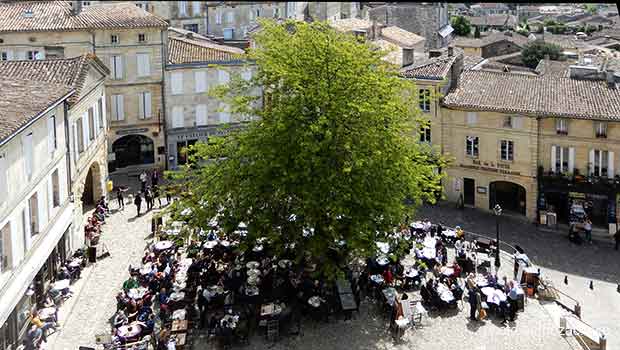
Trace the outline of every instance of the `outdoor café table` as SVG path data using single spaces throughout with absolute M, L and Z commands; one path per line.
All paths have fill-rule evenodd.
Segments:
M 491 295 L 487 295 L 487 303 L 495 304 L 496 305 L 500 305 L 501 302 L 503 302 L 507 301 L 507 297 L 505 293 L 501 290 L 498 289 L 494 289 L 490 294 Z
M 357 309 L 357 305 L 354 298 L 353 294 L 349 293 L 343 293 L 339 295 L 342 308 L 343 311 L 348 311 Z
M 261 306 L 261 317 L 267 317 L 280 314 L 281 313 L 283 308 L 281 305 L 273 303 L 268 303 L 270 304 L 265 304 Z
M 220 325 L 223 325 L 224 321 L 226 321 L 231 329 L 235 329 L 237 325 L 239 319 L 239 315 L 227 314 L 220 320 Z
M 455 299 L 453 294 L 447 287 L 442 284 L 438 284 L 437 289 L 437 291 L 440 297 L 440 299 L 446 302 L 451 302 Z
M 80 258 L 75 258 L 67 265 L 70 267 L 75 268 L 80 266 L 82 262 L 82 259 Z
M 441 270 L 442 275 L 447 276 L 452 276 L 454 273 L 454 268 L 445 266 L 446 267 L 442 267 Z
M 481 288 L 485 287 L 489 285 L 488 280 L 484 277 L 480 275 L 476 277 L 475 281 L 477 286 Z
M 258 287 L 254 286 L 247 286 L 249 287 L 245 288 L 245 294 L 248 296 L 255 296 L 259 295 L 259 291 Z
M 139 272 L 140 272 L 141 275 L 147 275 L 151 272 L 152 268 L 152 263 L 148 262 L 142 266 Z
M 186 310 L 184 309 L 177 309 L 179 310 L 175 310 L 172 314 L 172 320 L 185 320 L 186 316 Z
M 382 284 L 384 282 L 384 278 L 380 275 L 371 275 L 370 277 L 371 281 L 377 284 Z
M 248 284 L 253 286 L 257 285 L 260 281 L 260 278 L 256 275 L 250 275 L 252 276 L 248 276 L 247 281 Z
M 259 267 L 260 265 L 261 264 L 255 261 L 251 261 L 247 263 L 246 266 L 247 269 L 255 269 Z
M 231 243 L 229 241 L 225 240 L 221 240 L 220 242 L 219 240 L 219 244 L 224 247 L 225 247 L 225 248 L 230 246 Z
M 264 248 L 263 245 L 256 245 L 253 249 L 252 248 L 253 252 L 262 252 Z
M 385 266 L 389 264 L 389 259 L 385 256 L 381 256 L 377 258 L 377 263 L 381 266 Z
M 207 249 L 211 249 L 217 246 L 218 242 L 216 241 L 208 241 L 204 243 L 203 247 Z
M 170 294 L 170 300 L 175 301 L 180 301 L 184 299 L 185 297 L 185 293 L 183 292 L 172 292 L 174 293 Z
M 142 287 L 138 287 L 140 288 L 133 288 L 128 290 L 126 294 L 127 294 L 128 297 L 135 300 L 143 298 L 147 291 L 147 289 Z
M 320 307 L 322 300 L 320 297 L 316 296 L 313 296 L 308 299 L 308 304 L 313 307 L 316 308 Z
M 137 336 L 141 333 L 142 328 L 140 325 L 136 324 L 131 324 L 129 325 L 125 325 L 118 328 L 117 331 L 118 335 L 125 338 L 133 338 Z
M 70 280 L 68 279 L 64 279 L 66 280 L 61 280 L 57 281 L 52 285 L 52 289 L 55 290 L 63 290 L 69 288 L 70 284 Z
M 250 276 L 259 276 L 261 275 L 261 271 L 257 269 L 251 269 L 247 271 L 247 275 Z
M 154 249 L 160 251 L 166 250 L 171 248 L 173 246 L 173 242 L 171 241 L 160 241 L 154 244 Z
M 175 282 L 173 285 L 173 290 L 176 292 L 178 292 L 186 288 L 186 283 L 184 282 Z
M 376 245 L 382 253 L 386 254 L 389 252 L 390 248 L 390 247 L 389 243 L 383 242 L 376 242 Z
M 175 320 L 172 322 L 171 331 L 172 332 L 182 332 L 187 331 L 188 327 L 188 321 L 186 320 Z
M 38 310 L 38 314 L 42 320 L 44 320 L 51 317 L 55 315 L 56 311 L 56 308 L 52 307 L 48 307 L 46 308 L 45 308 Z
M 278 262 L 278 266 L 283 269 L 284 269 L 291 266 L 292 264 L 293 263 L 289 260 L 287 259 L 283 259 Z
M 419 274 L 418 270 L 412 267 L 411 267 L 405 272 L 404 276 L 408 278 L 414 278 L 418 276 Z
M 424 224 L 420 221 L 416 221 L 411 224 L 411 227 L 415 230 L 424 230 Z
M 427 259 L 435 259 L 436 257 L 436 251 L 435 247 L 429 248 L 431 247 L 424 247 L 422 250 L 422 256 Z
M 396 297 L 397 293 L 395 289 L 391 287 L 381 290 L 387 302 L 390 306 L 393 306 L 396 300 Z
M 337 289 L 339 294 L 352 294 L 352 291 L 351 286 L 349 282 L 345 280 L 337 280 L 336 283 Z
M 186 343 L 186 333 L 176 333 L 171 335 L 170 340 L 172 342 L 179 346 L 184 346 Z

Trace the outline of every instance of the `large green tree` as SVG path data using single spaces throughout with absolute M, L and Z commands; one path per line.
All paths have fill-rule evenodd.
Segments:
M 219 214 L 218 221 L 225 231 L 232 232 L 241 221 L 248 225 L 248 245 L 259 237 L 268 237 L 277 252 L 289 243 L 295 243 L 297 257 L 311 256 L 326 276 L 335 276 L 342 257 L 374 255 L 377 240 L 386 241 L 386 234 L 413 213 L 414 206 L 405 204 L 405 198 L 419 204 L 424 200 L 434 201 L 434 192 L 440 190 L 437 168 L 445 162 L 418 142 L 420 126 L 425 122 L 418 109 L 418 94 L 413 83 L 398 77 L 398 68 L 383 61 L 384 52 L 358 40 L 354 36 L 337 32 L 322 22 L 308 23 L 289 21 L 279 24 L 269 20 L 261 20 L 261 30 L 254 34 L 255 49 L 249 50 L 246 59 L 256 65 L 256 71 L 249 82 L 232 73 L 231 83 L 210 92 L 229 104 L 233 114 L 257 117 L 249 118 L 246 127 L 210 142 L 193 146 L 191 160 L 202 163 L 200 167 L 187 167 L 171 175 L 184 185 L 180 187 L 181 199 L 171 207 L 172 216 L 178 217 L 182 208 L 192 208 L 192 214 L 184 218 L 193 226 L 206 227 L 210 219 Z M 264 100 L 260 104 L 251 92 L 263 87 Z
M 521 53 L 523 63 L 527 66 L 531 68 L 535 68 L 542 59 L 548 54 L 551 60 L 559 60 L 563 58 L 562 49 L 560 46 L 555 44 L 546 42 L 542 40 L 536 40 L 536 41 L 526 44 Z
M 471 24 L 469 20 L 463 16 L 456 16 L 451 19 L 451 24 L 454 29 L 455 34 L 459 36 L 466 36 L 470 34 L 471 30 Z

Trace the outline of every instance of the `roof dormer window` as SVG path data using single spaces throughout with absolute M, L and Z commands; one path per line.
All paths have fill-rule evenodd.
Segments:
M 118 35 L 114 35 L 114 34 L 110 36 L 111 40 L 112 45 L 113 44 L 117 44 L 119 43 L 119 39 Z

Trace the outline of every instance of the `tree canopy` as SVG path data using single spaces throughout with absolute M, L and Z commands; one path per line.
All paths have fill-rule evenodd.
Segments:
M 471 24 L 469 20 L 463 16 L 456 16 L 451 19 L 451 24 L 454 29 L 455 34 L 459 36 L 466 36 L 470 34 L 471 30 Z
M 531 68 L 535 68 L 542 59 L 548 54 L 551 60 L 559 60 L 563 58 L 561 46 L 540 40 L 537 40 L 526 45 L 523 49 L 521 53 L 523 63 L 527 66 Z
M 277 252 L 293 245 L 298 260 L 309 256 L 326 276 L 335 276 L 344 259 L 374 255 L 377 240 L 387 241 L 386 235 L 413 213 L 414 207 L 404 203 L 407 198 L 418 204 L 436 199 L 433 194 L 441 189 L 436 167 L 445 165 L 444 160 L 418 142 L 420 125 L 426 123 L 419 112 L 417 91 L 412 83 L 398 77 L 398 68 L 382 60 L 384 53 L 348 34 L 339 33 L 322 22 L 305 23 L 288 20 L 282 23 L 261 19 L 261 29 L 252 36 L 257 48 L 248 50 L 246 59 L 257 67 L 250 81 L 233 74 L 230 84 L 215 89 L 211 93 L 229 104 L 231 112 L 250 117 L 244 127 L 231 132 L 227 137 L 211 138 L 209 144 L 199 143 L 192 147 L 190 161 L 202 163 L 194 169 L 189 166 L 168 175 L 182 183 L 180 197 L 169 209 L 173 217 L 178 218 L 182 209 L 191 208 L 192 214 L 183 218 L 192 226 L 206 228 L 215 216 L 225 232 L 233 232 L 241 221 L 247 224 L 248 236 L 239 248 L 250 247 L 257 238 L 266 237 Z M 263 88 L 263 99 L 252 92 Z

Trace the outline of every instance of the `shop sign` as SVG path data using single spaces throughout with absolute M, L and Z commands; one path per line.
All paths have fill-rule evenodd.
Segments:
M 472 160 L 473 165 L 460 164 L 461 167 L 476 170 L 480 170 L 509 175 L 521 175 L 519 171 L 511 171 L 509 164 L 491 162 L 476 160 Z
M 477 188 L 477 192 L 481 194 L 486 194 L 487 192 L 487 188 L 483 186 L 478 186 Z
M 122 135 L 135 134 L 148 132 L 149 129 L 147 128 L 136 128 L 132 129 L 125 129 L 116 131 L 117 136 L 118 135 Z
M 569 192 L 569 198 L 584 199 L 586 198 L 586 194 L 585 193 L 573 192 Z

